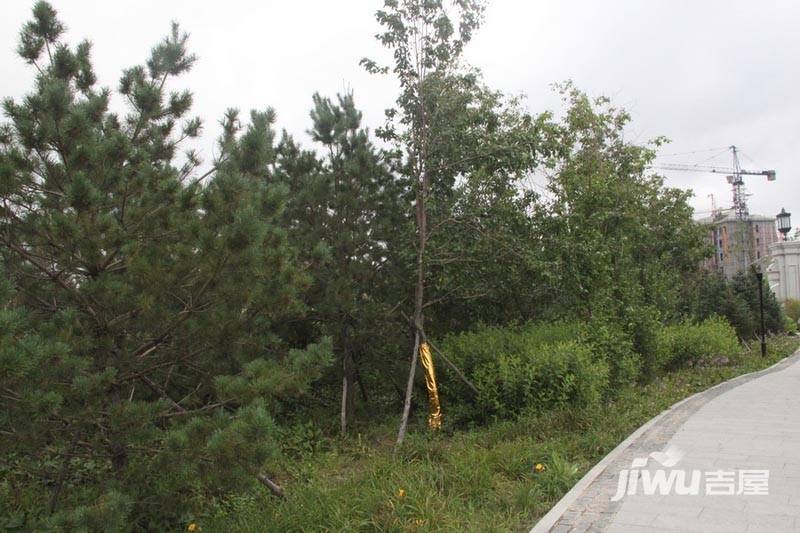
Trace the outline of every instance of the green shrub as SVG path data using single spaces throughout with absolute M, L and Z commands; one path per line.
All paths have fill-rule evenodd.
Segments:
M 581 334 L 582 328 L 579 323 L 563 322 L 556 322 L 546 323 L 542 322 L 523 325 L 497 326 L 479 326 L 476 331 L 451 335 L 445 338 L 442 347 L 449 356 L 458 360 L 460 368 L 470 374 L 480 365 L 495 358 L 498 353 L 519 353 L 531 348 L 535 348 L 543 344 L 578 339 Z
M 705 359 L 717 356 L 729 356 L 735 353 L 740 349 L 735 330 L 726 319 L 719 317 L 711 317 L 699 323 L 684 322 L 679 324 L 666 326 L 658 333 L 658 361 L 660 369 L 669 370 L 685 366 L 695 365 Z
M 753 271 L 738 273 L 730 282 L 718 273 L 704 273 L 695 279 L 689 281 L 684 289 L 683 313 L 701 320 L 716 315 L 725 317 L 735 329 L 740 339 L 751 339 L 760 333 L 760 319 L 759 286 Z M 763 280 L 763 298 L 766 330 L 778 334 L 784 330 L 783 311 L 774 293 L 770 288 L 768 282 Z M 785 313 L 790 313 L 790 305 L 784 304 Z M 800 319 L 800 302 L 798 305 L 797 314 Z
M 642 365 L 642 369 L 641 376 L 645 382 L 651 381 L 656 375 L 658 368 L 658 336 L 661 326 L 657 312 L 651 307 L 642 307 L 639 311 L 634 313 L 629 325 L 632 337 L 634 350 L 641 357 Z
M 547 409 L 562 405 L 584 406 L 596 401 L 606 388 L 608 380 L 608 365 L 603 359 L 594 357 L 590 345 L 580 342 L 581 329 L 577 324 L 557 323 L 553 324 L 532 324 L 513 328 L 484 327 L 475 332 L 446 337 L 441 348 L 465 373 L 473 382 L 480 392 L 476 399 L 455 383 L 452 375 L 441 381 L 444 400 L 460 404 L 456 411 L 461 417 L 474 418 L 483 415 L 495 415 L 514 414 L 526 408 Z
M 584 406 L 595 400 L 604 389 L 608 370 L 604 363 L 593 360 L 590 348 L 575 341 L 566 341 L 555 344 L 544 344 L 517 354 L 498 354 L 496 362 L 485 364 L 476 369 L 474 377 L 480 393 L 478 400 L 484 407 L 497 412 L 505 411 L 516 412 L 526 407 L 549 408 L 567 404 Z
M 609 321 L 597 321 L 585 326 L 581 339 L 590 346 L 595 357 L 603 360 L 608 365 L 610 391 L 618 390 L 622 386 L 633 383 L 640 374 L 642 363 L 640 355 L 636 353 L 632 337 L 627 334 L 621 326 Z
M 789 299 L 784 302 L 784 311 L 786 316 L 791 320 L 794 325 L 792 329 L 796 329 L 797 325 L 800 320 L 800 300 L 796 299 Z

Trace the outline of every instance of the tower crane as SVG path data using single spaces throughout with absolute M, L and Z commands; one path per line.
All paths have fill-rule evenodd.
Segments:
M 725 174 L 733 190 L 733 210 L 737 223 L 736 247 L 741 253 L 740 264 L 742 268 L 747 268 L 753 261 L 753 253 L 752 234 L 747 228 L 746 222 L 749 215 L 747 208 L 747 194 L 745 194 L 743 176 L 766 176 L 768 181 L 775 181 L 775 170 L 744 170 L 739 163 L 739 150 L 734 146 L 729 146 L 733 160 L 733 166 L 726 168 L 703 165 L 692 165 L 669 163 L 654 165 L 650 168 L 665 170 L 677 170 L 687 172 L 709 172 L 713 174 Z M 716 203 L 712 195 L 712 218 L 716 217 L 717 211 Z
M 747 170 L 741 168 L 739 160 L 739 151 L 735 145 L 729 147 L 732 154 L 733 166 L 727 168 L 704 165 L 672 164 L 667 163 L 655 165 L 651 167 L 656 169 L 697 172 L 718 173 L 726 174 L 728 182 L 732 185 L 733 199 L 733 208 L 735 215 L 738 220 L 745 220 L 749 214 L 746 201 L 746 195 L 744 189 L 744 185 L 743 176 L 750 175 L 761 175 L 766 176 L 768 181 L 776 181 L 776 174 L 775 170 Z

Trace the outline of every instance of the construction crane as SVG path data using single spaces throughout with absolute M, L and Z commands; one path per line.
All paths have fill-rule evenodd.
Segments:
M 747 268 L 753 261 L 752 232 L 747 229 L 746 222 L 750 216 L 747 207 L 747 194 L 745 193 L 743 176 L 766 176 L 768 181 L 775 181 L 775 170 L 744 170 L 739 163 L 739 150 L 734 146 L 729 146 L 733 160 L 733 166 L 728 168 L 717 167 L 705 165 L 691 165 L 668 163 L 654 165 L 650 168 L 665 170 L 677 170 L 685 172 L 709 172 L 713 174 L 725 174 L 733 190 L 733 210 L 737 223 L 735 239 L 737 251 L 741 253 L 740 264 L 743 268 Z M 712 210 L 712 219 L 716 218 L 718 214 L 716 203 L 712 194 L 711 200 Z
M 650 168 L 665 170 L 698 172 L 719 173 L 725 174 L 729 183 L 731 184 L 733 193 L 733 208 L 735 215 L 738 220 L 745 220 L 749 214 L 748 211 L 744 186 L 743 176 L 750 175 L 761 175 L 766 176 L 768 181 L 776 181 L 776 174 L 775 170 L 747 170 L 741 168 L 739 160 L 739 151 L 735 145 L 728 148 L 732 151 L 733 166 L 728 168 L 718 167 L 705 165 L 673 164 L 667 163 L 654 165 Z

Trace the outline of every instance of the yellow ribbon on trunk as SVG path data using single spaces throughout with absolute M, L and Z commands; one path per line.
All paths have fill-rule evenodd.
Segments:
M 436 380 L 433 360 L 429 345 L 423 341 L 419 349 L 420 358 L 425 371 L 426 386 L 428 391 L 430 411 L 428 422 L 429 427 L 434 430 L 440 429 L 442 422 L 441 406 L 440 405 Z

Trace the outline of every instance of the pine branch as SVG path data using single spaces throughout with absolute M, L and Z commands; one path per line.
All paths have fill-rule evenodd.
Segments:
M 147 377 L 142 375 L 138 378 L 163 399 L 169 403 L 182 414 L 186 414 L 187 410 L 183 407 L 180 404 L 170 397 L 166 391 L 156 383 Z
M 77 288 L 72 286 L 62 279 L 61 272 L 53 272 L 44 265 L 40 264 L 33 255 L 20 246 L 3 236 L 0 240 L 19 255 L 25 259 L 43 273 L 49 278 L 71 294 L 80 302 L 88 313 L 100 324 L 102 324 L 96 311 L 83 296 Z

